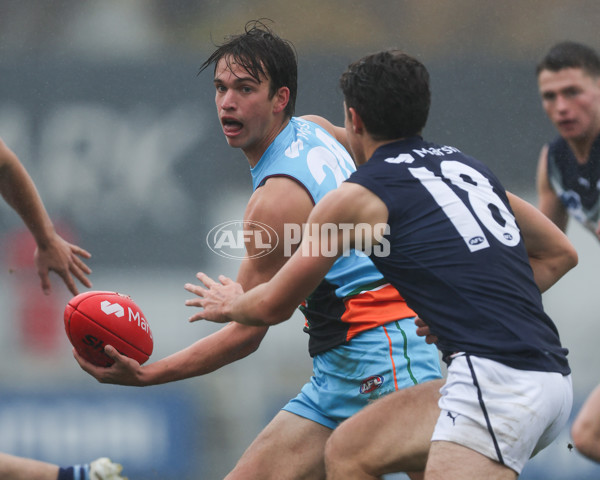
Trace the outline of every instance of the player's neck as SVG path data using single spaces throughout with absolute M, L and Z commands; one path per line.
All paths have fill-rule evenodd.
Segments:
M 290 121 L 290 117 L 286 117 L 283 121 L 269 132 L 260 143 L 255 144 L 248 148 L 241 148 L 248 161 L 251 168 L 254 168 L 258 163 L 266 151 L 274 141 L 279 134 L 283 131 Z
M 392 140 L 376 141 L 369 137 L 369 141 L 364 142 L 364 150 L 366 154 L 366 160 L 370 159 L 378 148 L 385 145 L 403 140 L 405 138 L 397 138 Z
M 589 130 L 589 134 L 576 138 L 567 139 L 568 144 L 576 158 L 578 165 L 586 164 L 589 160 L 593 144 L 600 135 L 600 111 L 597 117 L 598 121 L 593 123 Z
M 590 155 L 592 146 L 596 139 L 598 134 L 580 139 L 573 139 L 567 140 L 567 142 L 574 155 L 576 159 L 578 164 L 586 164 L 589 160 Z

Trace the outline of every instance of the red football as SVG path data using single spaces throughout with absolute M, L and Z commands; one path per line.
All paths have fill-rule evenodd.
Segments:
M 153 350 L 153 339 L 149 324 L 140 309 L 129 296 L 115 292 L 105 291 L 89 291 L 73 297 L 68 303 L 64 312 L 64 320 L 66 332 L 70 341 L 80 355 L 95 365 L 106 367 L 115 362 L 104 353 L 104 346 L 110 345 L 117 349 L 120 353 L 136 360 L 141 364 L 147 361 Z

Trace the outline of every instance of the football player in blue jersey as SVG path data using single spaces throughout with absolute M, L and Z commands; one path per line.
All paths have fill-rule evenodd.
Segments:
M 326 446 L 327 479 L 372 479 L 391 471 L 418 469 L 426 461 L 425 478 L 440 480 L 474 478 L 516 479 L 527 460 L 554 440 L 567 421 L 572 407 L 572 387 L 567 351 L 561 344 L 556 326 L 543 310 L 541 294 L 577 263 L 577 254 L 565 234 L 537 209 L 515 196 L 507 194 L 495 175 L 482 163 L 451 146 L 434 144 L 421 138 L 430 106 L 429 74 L 420 61 L 401 52 L 392 50 L 369 55 L 350 65 L 341 78 L 347 137 L 358 168 L 345 182 L 316 205 L 308 219 L 308 225 L 328 225 L 320 234 L 306 235 L 297 251 L 270 281 L 244 293 L 241 285 L 221 275 L 218 282 L 199 272 L 200 285 L 187 284 L 186 288 L 197 296 L 188 302 L 204 309 L 191 318 L 251 325 L 273 325 L 287 319 L 295 305 L 316 286 L 336 260 L 360 244 L 383 274 L 428 325 L 448 366 L 447 378 L 438 395 L 420 385 L 390 394 L 357 413 L 334 431 Z
M 226 479 L 325 479 L 324 449 L 326 441 L 337 425 L 373 401 L 392 392 L 420 383 L 435 393 L 439 389 L 441 376 L 438 350 L 416 334 L 415 315 L 395 288 L 389 284 L 366 256 L 354 252 L 332 265 L 322 282 L 297 303 L 306 317 L 305 331 L 309 334 L 309 352 L 313 360 L 313 375 L 294 399 L 290 400 L 250 445 Z M 244 221 L 247 226 L 268 225 L 281 241 L 265 256 L 260 245 L 250 242 L 237 275 L 237 280 L 246 290 L 271 279 L 286 262 L 299 241 L 292 245 L 287 244 L 286 228 L 303 226 L 314 206 L 330 191 L 338 187 L 356 168 L 344 145 L 346 141 L 346 131 L 317 116 L 293 117 L 297 88 L 297 63 L 293 47 L 263 24 L 251 21 L 243 34 L 231 37 L 208 58 L 201 69 L 214 65 L 215 102 L 223 133 L 229 145 L 242 150 L 250 165 L 254 190 L 245 211 Z M 268 326 L 249 326 L 233 323 L 215 333 L 199 340 L 184 350 L 144 366 L 119 354 L 111 346 L 104 349 L 116 362 L 111 368 L 96 368 L 75 354 L 82 368 L 102 382 L 141 386 L 164 383 L 210 373 L 256 351 L 267 331 Z
M 565 232 L 570 216 L 579 221 L 600 240 L 600 57 L 591 47 L 573 42 L 562 42 L 552 47 L 537 66 L 536 72 L 542 105 L 548 117 L 558 132 L 558 137 L 542 148 L 538 162 L 537 185 L 539 208 Z

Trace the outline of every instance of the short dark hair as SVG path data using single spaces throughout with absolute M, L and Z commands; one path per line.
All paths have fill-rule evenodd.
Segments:
M 366 56 L 351 64 L 341 77 L 340 86 L 343 93 L 347 108 L 353 107 L 363 120 L 366 130 L 376 140 L 389 140 L 413 136 L 421 133 L 427 121 L 431 100 L 428 71 L 423 64 L 414 58 L 397 50 L 387 50 Z
M 226 56 L 228 63 L 233 62 L 241 66 L 257 81 L 261 83 L 261 76 L 268 76 L 270 83 L 269 95 L 271 99 L 279 88 L 287 87 L 291 93 L 285 111 L 286 115 L 290 117 L 294 114 L 297 91 L 297 55 L 292 43 L 279 37 L 264 23 L 265 19 L 246 22 L 244 33 L 227 37 L 225 43 L 221 44 L 201 66 L 198 73 L 200 73 L 210 65 L 214 64 L 215 71 L 219 61 Z
M 548 70 L 554 72 L 568 68 L 578 68 L 582 69 L 588 74 L 594 77 L 600 76 L 600 59 L 595 50 L 588 46 L 583 44 L 571 41 L 565 41 L 554 45 L 536 67 L 536 75 L 539 75 L 544 70 Z

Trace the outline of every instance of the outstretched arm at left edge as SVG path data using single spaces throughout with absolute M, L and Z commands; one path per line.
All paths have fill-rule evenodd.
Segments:
M 19 215 L 33 236 L 37 246 L 34 257 L 43 290 L 47 295 L 52 290 L 48 272 L 53 271 L 60 276 L 73 295 L 79 294 L 73 276 L 85 286 L 89 288 L 93 286 L 87 276 L 91 273 L 91 269 L 81 260 L 90 258 L 90 253 L 76 245 L 71 244 L 65 240 L 57 233 L 31 177 L 14 152 L 0 139 L 0 193 L 9 206 Z

